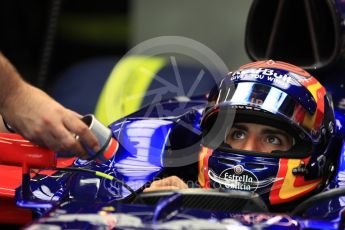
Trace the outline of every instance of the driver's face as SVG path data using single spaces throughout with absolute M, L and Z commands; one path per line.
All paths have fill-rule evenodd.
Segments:
M 265 152 L 269 153 L 275 150 L 285 151 L 289 150 L 292 146 L 293 140 L 291 136 L 284 131 L 279 129 L 268 126 L 258 124 L 248 123 L 235 123 L 232 127 L 227 134 L 226 139 L 226 143 L 230 145 L 234 149 L 245 150 L 250 151 Z

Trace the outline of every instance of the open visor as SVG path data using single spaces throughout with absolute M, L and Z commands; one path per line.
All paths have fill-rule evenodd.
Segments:
M 320 135 L 320 131 L 302 124 L 306 116 L 312 116 L 296 100 L 280 89 L 259 83 L 247 82 L 243 82 L 235 85 L 235 88 L 221 87 L 211 101 L 209 101 L 209 106 L 206 110 L 201 125 L 204 136 L 216 122 L 220 124 L 220 120 L 229 109 L 236 111 L 234 122 L 238 122 L 257 123 L 274 127 L 283 130 L 292 136 L 296 142 L 293 148 L 290 152 L 303 152 L 303 156 L 311 150 L 306 151 L 305 147 L 307 142 L 310 147 L 312 142 L 318 141 Z M 220 146 L 219 143 L 222 141 L 213 139 L 208 136 L 204 140 L 204 144 L 214 149 Z M 224 123 L 218 131 L 223 133 L 220 135 L 224 140 L 227 130 L 233 125 Z

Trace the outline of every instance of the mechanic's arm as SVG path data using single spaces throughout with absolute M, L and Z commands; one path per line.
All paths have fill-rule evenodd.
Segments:
M 150 187 L 144 189 L 144 192 L 149 192 L 161 190 L 166 190 L 183 189 L 187 189 L 188 187 L 186 183 L 183 180 L 176 176 L 171 176 L 166 178 L 158 180 L 157 180 L 151 183 Z
M 83 157 L 86 153 L 80 142 L 75 139 L 75 135 L 79 135 L 79 140 L 86 144 L 95 151 L 99 151 L 99 145 L 96 138 L 82 121 L 80 115 L 72 111 L 65 108 L 41 90 L 32 86 L 24 81 L 9 61 L 0 53 L 0 113 L 9 125 L 20 134 L 29 140 L 35 143 L 49 148 L 55 151 L 74 152 Z

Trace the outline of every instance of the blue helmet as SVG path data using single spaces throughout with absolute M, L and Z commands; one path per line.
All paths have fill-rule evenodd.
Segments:
M 203 147 L 199 155 L 199 168 L 198 179 L 201 186 L 205 188 L 219 188 L 223 190 L 242 190 L 257 193 L 270 205 L 281 204 L 295 200 L 324 186 L 330 175 L 329 171 L 332 160 L 331 148 L 334 137 L 335 127 L 333 108 L 332 102 L 324 87 L 313 77 L 309 73 L 298 67 L 287 63 L 269 60 L 250 63 L 241 67 L 236 72 L 231 72 L 210 92 L 207 106 L 202 117 L 201 126 L 203 134 Z M 258 124 L 276 128 L 285 132 L 291 137 L 291 145 L 288 149 L 269 152 L 262 152 L 255 150 L 236 149 L 226 141 L 228 130 L 236 123 L 245 123 Z

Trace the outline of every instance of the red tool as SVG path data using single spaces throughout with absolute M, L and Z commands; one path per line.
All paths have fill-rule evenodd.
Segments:
M 71 165 L 75 159 L 74 157 L 70 158 L 61 158 L 56 161 L 54 152 L 48 149 L 40 147 L 26 140 L 21 135 L 10 133 L 0 133 L 0 225 L 4 223 L 9 224 L 25 224 L 32 220 L 32 215 L 31 210 L 18 206 L 15 199 L 15 190 L 21 185 L 21 196 L 27 201 L 32 200 L 29 182 L 30 184 L 30 173 L 28 173 L 30 168 L 51 168 L 56 166 L 61 167 L 65 167 Z M 51 175 L 56 171 L 46 170 L 39 171 L 44 175 Z
M 46 148 L 41 147 L 32 143 L 21 136 L 17 134 L 11 133 L 0 133 L 0 164 L 15 166 L 22 166 L 22 191 L 21 191 L 23 199 L 30 199 L 30 168 L 34 168 L 39 169 L 56 167 L 57 161 L 55 152 L 52 151 Z
M 32 143 L 24 138 L 18 134 L 10 133 L 0 133 L 0 164 L 3 164 L 23 167 L 23 173 L 28 172 L 28 168 L 34 168 L 38 169 L 56 167 L 56 155 L 53 151 L 46 148 L 41 147 Z

